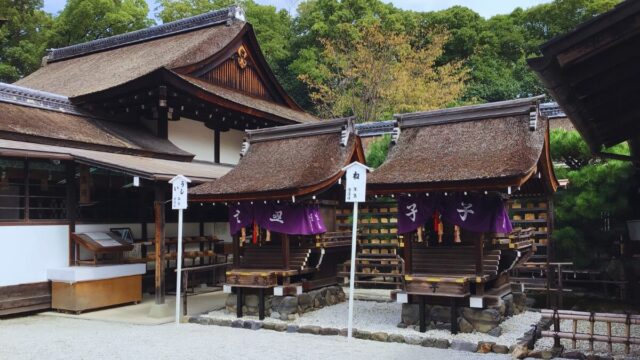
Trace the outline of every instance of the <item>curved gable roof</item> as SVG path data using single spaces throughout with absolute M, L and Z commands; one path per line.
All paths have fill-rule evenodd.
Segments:
M 375 192 L 457 190 L 481 190 L 521 185 L 537 172 L 539 161 L 549 162 L 543 150 L 548 142 L 548 125 L 546 119 L 539 120 L 535 131 L 529 128 L 530 112 L 538 112 L 538 97 L 404 115 L 398 115 L 401 132 L 396 145 L 392 147 L 385 162 L 368 176 L 369 191 Z M 551 182 L 556 181 L 551 171 Z
M 220 179 L 190 189 L 190 195 L 194 201 L 202 201 L 286 199 L 292 196 L 301 196 L 316 193 L 326 189 L 335 184 L 343 173 L 342 168 L 354 160 L 365 161 L 359 138 L 353 134 L 351 120 L 339 119 L 310 124 L 292 125 L 260 130 L 247 131 L 249 148 L 236 167 Z M 344 129 L 350 133 L 346 145 L 342 145 Z

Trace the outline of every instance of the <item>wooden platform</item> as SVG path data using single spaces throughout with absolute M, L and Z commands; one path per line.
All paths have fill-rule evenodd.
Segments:
M 48 281 L 46 282 L 32 283 L 0 287 L 0 316 L 4 316 L 50 309 L 51 307 L 51 287 Z

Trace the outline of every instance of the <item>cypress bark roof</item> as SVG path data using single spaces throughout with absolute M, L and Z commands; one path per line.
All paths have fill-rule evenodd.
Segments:
M 519 186 L 537 171 L 540 160 L 550 162 L 543 151 L 548 143 L 548 126 L 546 118 L 540 117 L 534 130 L 530 129 L 530 112 L 540 115 L 537 104 L 539 98 L 530 98 L 503 102 L 454 108 L 420 113 L 396 115 L 399 121 L 400 133 L 397 144 L 392 147 L 385 162 L 368 176 L 369 191 L 417 190 L 424 191 L 447 190 L 469 190 L 499 188 L 509 186 Z
M 252 200 L 273 199 L 288 199 L 292 196 L 301 196 L 319 192 L 335 184 L 343 173 L 342 168 L 354 160 L 365 161 L 359 137 L 353 135 L 353 125 L 349 119 L 336 119 L 313 124 L 292 125 L 260 130 L 247 131 L 248 149 L 236 167 L 220 179 L 189 189 L 191 197 L 194 201 Z

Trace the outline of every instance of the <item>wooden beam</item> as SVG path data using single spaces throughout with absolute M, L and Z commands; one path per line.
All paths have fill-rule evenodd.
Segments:
M 74 243 L 70 235 L 76 231 L 76 224 L 78 200 L 77 193 L 76 194 L 77 188 L 75 179 L 76 167 L 73 161 L 66 162 L 66 177 L 67 185 L 66 183 L 67 199 L 67 218 L 69 222 L 69 237 L 68 241 L 69 255 L 68 262 L 69 266 L 75 265 L 76 255 Z
M 155 304 L 165 304 L 165 276 L 164 272 L 165 266 L 164 262 L 165 244 L 165 219 L 164 202 L 165 196 L 163 184 L 156 183 L 155 192 L 154 210 L 155 226 Z

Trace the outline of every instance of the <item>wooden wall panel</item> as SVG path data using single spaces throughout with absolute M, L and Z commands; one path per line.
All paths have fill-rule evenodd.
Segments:
M 202 79 L 214 84 L 237 90 L 247 94 L 273 102 L 274 100 L 268 89 L 262 81 L 250 61 L 244 69 L 239 66 L 235 56 L 225 61 L 213 69 L 201 76 Z
M 51 289 L 49 281 L 48 282 L 35 283 L 0 287 L 0 316 L 17 314 L 27 312 L 49 309 L 51 308 Z

